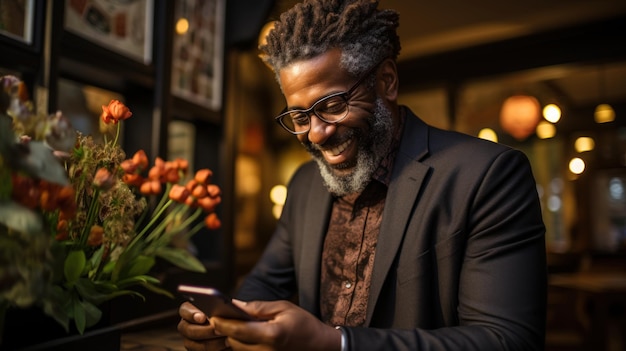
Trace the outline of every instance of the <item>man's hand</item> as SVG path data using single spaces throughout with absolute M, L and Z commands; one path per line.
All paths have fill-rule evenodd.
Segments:
M 267 302 L 255 301 L 247 303 L 235 300 L 233 302 L 260 321 L 249 322 L 213 317 L 210 320 L 216 334 L 226 336 L 228 345 L 235 351 L 249 351 L 253 350 L 274 351 L 289 351 L 293 350 L 304 351 L 339 351 L 341 347 L 341 332 L 330 326 L 324 324 L 314 316 L 297 306 L 287 301 L 275 301 Z
M 229 350 L 225 343 L 227 338 L 216 335 L 214 328 L 209 322 L 207 316 L 192 304 L 188 302 L 184 302 L 179 308 L 179 314 L 181 319 L 178 325 L 178 331 L 183 336 L 185 348 L 190 351 L 210 351 Z

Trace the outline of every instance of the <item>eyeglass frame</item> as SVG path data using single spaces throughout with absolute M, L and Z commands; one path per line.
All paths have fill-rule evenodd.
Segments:
M 308 133 L 311 128 L 311 119 L 310 114 L 312 113 L 322 121 L 328 124 L 336 124 L 346 119 L 349 113 L 349 103 L 351 95 L 355 90 L 358 87 L 373 73 L 384 60 L 382 60 L 366 71 L 354 84 L 349 90 L 330 94 L 319 99 L 306 109 L 293 109 L 289 110 L 286 106 L 278 116 L 274 117 L 276 122 L 288 132 L 294 135 L 298 135 Z M 315 107 L 321 103 L 337 96 L 341 96 L 344 100 L 346 104 L 346 108 L 345 115 L 339 119 L 332 121 L 327 120 L 319 115 L 315 111 Z M 287 116 L 294 112 L 306 114 L 308 121 L 308 127 L 306 130 L 297 132 L 289 129 L 282 120 Z

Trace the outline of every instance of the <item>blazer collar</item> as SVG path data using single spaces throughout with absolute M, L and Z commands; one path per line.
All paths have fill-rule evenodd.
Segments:
M 391 183 L 390 182 L 377 244 L 371 284 L 370 287 L 365 325 L 370 325 L 374 310 L 384 283 L 402 242 L 408 222 L 424 180 L 429 170 L 428 166 L 418 161 L 428 155 L 428 126 L 412 113 L 409 109 L 405 108 L 407 115 L 402 139 L 399 151 L 393 167 Z

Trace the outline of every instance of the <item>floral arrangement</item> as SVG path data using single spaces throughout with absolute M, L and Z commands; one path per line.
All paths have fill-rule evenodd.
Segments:
M 91 137 L 75 131 L 61 112 L 46 116 L 37 115 L 29 98 L 25 84 L 14 76 L 5 76 L 0 78 L 0 328 L 7 308 L 38 306 L 68 330 L 72 322 L 81 334 L 101 319 L 100 304 L 121 295 L 134 295 L 144 298 L 135 288 L 141 286 L 158 293 L 171 296 L 170 292 L 159 287 L 160 281 L 150 273 L 158 257 L 181 268 L 204 273 L 203 264 L 186 249 L 171 244 L 176 239 L 187 239 L 205 226 L 216 230 L 221 224 L 214 210 L 221 200 L 220 188 L 211 182 L 212 171 L 208 169 L 197 170 L 192 178 L 187 176 L 188 162 L 183 159 L 165 161 L 157 157 L 151 167 L 144 151 L 140 150 L 128 159 L 118 143 L 120 124 L 133 115 L 128 107 L 116 99 L 103 108 L 101 118 L 104 123 L 117 126 L 116 139 L 97 143 Z

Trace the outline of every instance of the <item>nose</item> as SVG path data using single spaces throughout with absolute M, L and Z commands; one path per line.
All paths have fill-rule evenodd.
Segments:
M 310 114 L 310 129 L 308 133 L 308 138 L 310 142 L 319 145 L 323 145 L 336 130 L 336 124 L 327 123 L 318 118 L 315 114 Z

